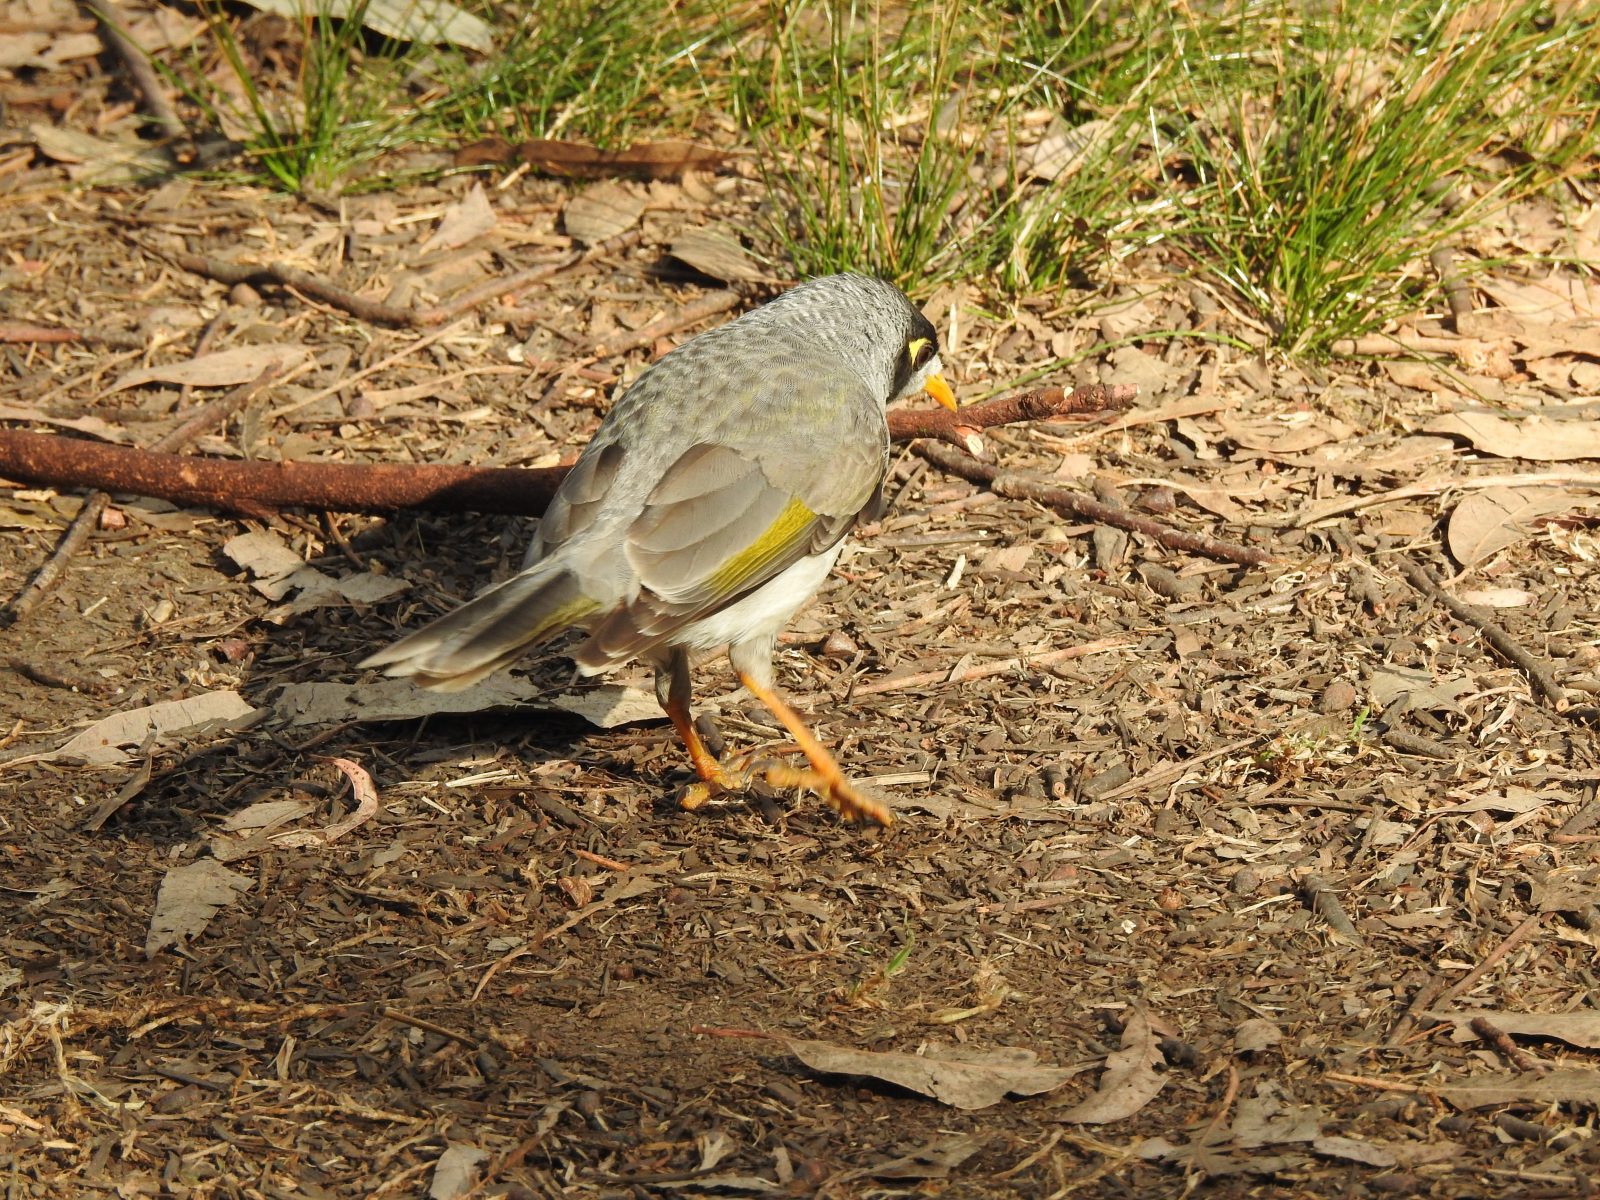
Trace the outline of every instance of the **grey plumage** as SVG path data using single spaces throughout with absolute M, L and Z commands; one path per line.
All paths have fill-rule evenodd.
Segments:
M 675 678 L 687 692 L 687 650 L 727 643 L 736 668 L 769 688 L 775 635 L 827 574 L 845 535 L 880 486 L 887 465 L 886 403 L 900 395 L 942 384 L 934 332 L 922 314 L 890 283 L 860 275 L 813 279 L 744 316 L 685 342 L 646 370 L 616 403 L 552 500 L 520 573 L 363 662 L 444 690 L 467 686 L 571 626 L 589 631 L 574 657 L 587 674 L 639 657 L 658 666 L 658 690 L 676 723 L 681 715 L 668 701 Z

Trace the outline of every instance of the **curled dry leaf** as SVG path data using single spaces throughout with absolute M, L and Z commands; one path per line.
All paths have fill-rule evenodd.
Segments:
M 252 885 L 249 877 L 233 872 L 213 858 L 204 858 L 168 871 L 161 883 L 145 946 L 147 956 L 152 957 L 162 949 L 198 935 L 216 914 Z
M 944 1046 L 932 1046 L 926 1054 L 864 1051 L 815 1040 L 788 1039 L 789 1051 L 810 1069 L 830 1074 L 863 1076 L 891 1083 L 963 1110 L 974 1110 L 992 1106 L 1009 1094 L 1032 1095 L 1055 1089 L 1076 1074 L 1075 1070 L 1038 1065 L 1036 1052 L 1020 1047 L 997 1047 L 990 1049 Z
M 279 847 L 303 847 L 329 845 L 369 820 L 378 811 L 378 794 L 370 774 L 358 764 L 349 759 L 334 757 L 329 759 L 350 781 L 357 806 L 354 812 L 344 820 L 328 826 L 318 833 L 303 831 L 292 831 L 273 836 L 272 842 Z
M 1159 1041 L 1144 1009 L 1134 1008 L 1124 1029 L 1120 1049 L 1107 1057 L 1106 1067 L 1097 1092 L 1060 1115 L 1062 1120 L 1079 1123 L 1102 1124 L 1125 1119 L 1140 1110 L 1161 1091 L 1166 1079 L 1159 1069 L 1164 1067 L 1164 1057 L 1159 1048 Z

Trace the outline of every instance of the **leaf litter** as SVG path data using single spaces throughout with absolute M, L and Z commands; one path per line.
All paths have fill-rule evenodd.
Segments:
M 1228 566 L 992 495 L 908 461 L 895 465 L 888 510 L 784 639 L 779 674 L 853 775 L 886 781 L 902 818 L 888 835 L 843 828 L 813 806 L 763 794 L 686 816 L 673 803 L 688 775 L 642 676 L 594 702 L 629 719 L 600 732 L 545 701 L 581 695 L 563 665 L 511 675 L 456 705 L 352 667 L 373 646 L 513 568 L 527 531 L 500 518 L 403 514 L 384 519 L 292 514 L 251 528 L 195 509 L 99 532 L 40 619 L 1 635 L 0 691 L 13 749 L 49 748 L 107 718 L 228 692 L 242 728 L 138 716 L 94 735 L 118 757 L 92 773 L 60 757 L 12 758 L 0 771 L 6 866 L 0 902 L 4 1125 L 29 1185 L 54 1195 L 155 1181 L 165 1160 L 237 1191 L 276 1153 L 289 1186 L 355 1196 L 390 1178 L 425 1188 L 455 1145 L 488 1154 L 442 1183 L 596 1199 L 610 1189 L 798 1191 L 832 1179 L 931 1179 L 971 1197 L 1051 1195 L 1076 1178 L 1142 1195 L 1203 1183 L 1216 1196 L 1410 1187 L 1416 1194 L 1526 1195 L 1528 1172 L 1570 1188 L 1574 1166 L 1544 1141 L 1504 1136 L 1507 1115 L 1559 1136 L 1594 1110 L 1595 1052 L 1584 1024 L 1593 954 L 1596 754 L 1581 712 L 1596 692 L 1600 548 L 1583 503 L 1528 518 L 1525 488 L 1593 493 L 1586 460 L 1539 456 L 1584 446 L 1581 291 L 1563 274 L 1544 289 L 1571 304 L 1572 328 L 1490 302 L 1460 334 L 1419 321 L 1396 335 L 1442 342 L 1505 422 L 1434 367 L 1397 376 L 1342 362 L 1309 371 L 1209 339 L 1153 338 L 1150 329 L 1253 331 L 1165 284 L 1175 265 L 1158 245 L 1120 265 L 1103 329 L 1060 297 L 1002 306 L 968 281 L 935 311 L 964 398 L 1079 352 L 1152 388 L 1134 415 L 986 433 L 995 459 L 1189 529 L 1271 548 L 1272 569 Z M 595 357 L 698 300 L 666 255 L 698 229 L 728 229 L 758 263 L 762 184 L 748 164 L 651 149 L 632 166 L 585 147 L 572 174 L 726 172 L 634 217 L 635 245 L 433 334 L 370 327 L 268 285 L 237 290 L 174 269 L 122 233 L 177 251 L 197 238 L 236 261 L 293 260 L 355 292 L 456 290 L 575 248 L 563 225 L 573 185 L 528 177 L 490 193 L 493 225 L 466 181 L 347 201 L 343 214 L 243 188 L 77 193 L 70 223 L 25 191 L 7 194 L 33 255 L 6 280 L 19 314 L 134 333 L 166 310 L 144 360 L 41 347 L 5 385 L 6 417 L 142 443 L 177 420 L 201 329 L 222 311 L 206 354 L 265 345 L 311 347 L 316 367 L 201 445 L 231 456 L 522 465 L 568 458 L 593 430 L 612 387 L 695 324 Z M 1473 624 L 1410 585 L 1398 562 L 1428 561 L 1446 592 L 1529 598 L 1493 612 L 1575 702 L 1558 712 Z M 930 1086 L 929 1031 L 966 1039 L 956 1063 L 1010 1096 L 978 1109 L 860 1082 L 891 1053 Z M 0 490 L 0 572 L 24 578 L 67 496 Z M 731 751 L 784 754 L 783 737 L 708 663 L 699 691 Z M 773 1028 L 864 1069 L 825 1075 L 693 1028 Z M 288 612 L 299 572 L 400 585 L 385 600 L 357 590 Z M 1548 1069 L 1516 1070 L 1440 1012 L 1486 1016 Z M 1013 1089 L 1014 1078 L 1098 1070 L 1095 1091 Z M 882 973 L 879 954 L 914 947 L 871 1006 L 839 1001 Z M 350 800 L 326 755 L 365 766 L 377 804 Z M 1512 493 L 1494 513 L 1450 531 L 1465 500 L 1496 487 Z M 973 1005 L 973 979 L 1002 962 L 1009 999 Z M 222 549 L 251 531 L 271 535 L 256 568 Z M 13 175 L 59 190 L 63 171 L 38 157 Z M 1103 638 L 1116 649 L 1067 661 L 1044 656 Z M 1403 753 L 1401 735 L 1431 742 L 1442 758 Z M 82 818 L 137 786 L 93 829 Z M 240 1079 L 276 1081 L 236 1102 Z

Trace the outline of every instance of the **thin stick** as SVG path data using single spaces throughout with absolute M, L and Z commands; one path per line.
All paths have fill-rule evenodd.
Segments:
M 1398 564 L 1402 573 L 1414 587 L 1441 603 L 1457 618 L 1478 629 L 1486 642 L 1528 676 L 1536 692 L 1545 698 L 1558 713 L 1567 711 L 1569 703 L 1565 691 L 1556 681 L 1551 668 L 1523 647 L 1485 611 L 1458 598 L 1446 590 L 1427 568 L 1409 559 L 1400 559 Z
M 1441 995 L 1438 1001 L 1440 1005 L 1448 1004 L 1474 986 L 1490 970 L 1510 954 L 1512 950 L 1521 945 L 1539 926 L 1543 914 L 1535 913 L 1529 915 L 1503 939 L 1501 943 L 1482 960 L 1479 965 Z
M 911 688 L 922 688 L 944 684 L 960 683 L 1023 669 L 1039 669 L 1074 659 L 1125 647 L 1131 643 L 1125 637 L 1113 636 L 1032 656 L 1021 656 L 968 667 L 954 674 L 948 669 L 928 671 L 906 676 L 883 678 L 852 688 L 848 694 L 851 699 Z
M 925 443 L 914 447 L 914 452 L 940 468 L 975 483 L 989 487 L 999 495 L 1033 500 L 1070 515 L 1143 534 L 1169 548 L 1245 565 L 1266 565 L 1277 561 L 1276 557 L 1264 551 L 1168 527 L 1134 514 L 1120 506 L 1104 504 L 1074 492 L 1014 473 L 1005 472 L 970 457 L 937 445 Z
M 105 490 L 95 490 L 89 496 L 50 556 L 25 587 L 0 613 L 0 628 L 8 627 L 24 619 L 39 606 L 65 572 L 69 563 L 87 539 L 112 496 Z M 220 420 L 225 420 L 251 399 L 280 374 L 280 368 L 275 365 L 267 368 L 256 378 L 208 404 L 154 444 L 154 452 L 175 450 L 191 442 L 201 431 Z M 47 436 L 48 441 L 63 440 Z
M 1494 1047 L 1504 1057 L 1521 1071 L 1543 1075 L 1548 1069 L 1542 1064 L 1530 1058 L 1518 1047 L 1507 1033 L 1492 1024 L 1487 1017 L 1479 1016 L 1469 1021 L 1469 1027 L 1478 1037 Z
M 188 137 L 188 131 L 176 112 L 146 54 L 124 32 L 115 14 L 103 0 L 87 0 L 87 6 L 100 23 L 103 33 L 127 68 L 135 88 L 149 113 L 166 138 L 175 139 Z

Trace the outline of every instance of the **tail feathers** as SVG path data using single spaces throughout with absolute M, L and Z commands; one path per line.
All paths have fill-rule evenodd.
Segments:
M 360 662 L 360 667 L 384 667 L 389 676 L 410 676 L 423 686 L 442 691 L 461 691 L 519 658 L 527 650 L 580 623 L 599 609 L 600 603 L 584 595 L 572 573 L 547 563 L 534 567 L 489 590 L 459 608 Z

